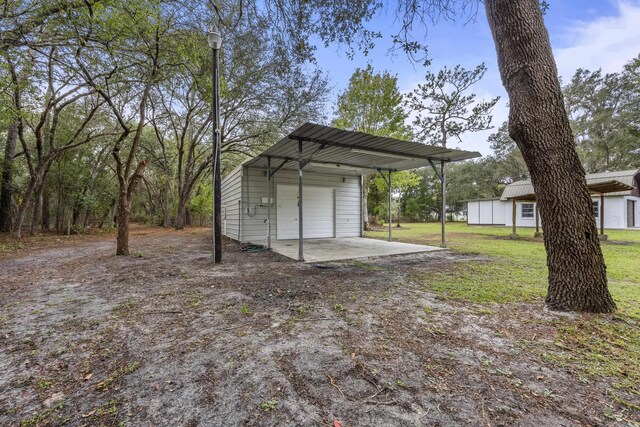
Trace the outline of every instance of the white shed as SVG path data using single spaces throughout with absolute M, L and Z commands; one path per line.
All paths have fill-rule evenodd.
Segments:
M 504 203 L 500 201 L 499 196 L 494 198 L 478 199 L 467 200 L 467 223 L 477 225 L 505 225 L 505 210 Z
M 222 183 L 222 229 L 224 235 L 237 241 L 261 244 L 271 248 L 272 240 L 297 239 L 298 259 L 304 260 L 304 239 L 362 237 L 362 176 L 378 172 L 387 180 L 393 181 L 393 172 L 427 166 L 433 167 L 440 179 L 446 180 L 445 163 L 480 157 L 479 153 L 450 149 L 338 129 L 311 123 L 306 123 L 263 153 L 245 162 L 225 177 Z M 389 223 L 389 240 L 391 240 L 391 223 Z
M 627 170 L 590 174 L 586 175 L 587 184 L 591 193 L 597 223 L 602 235 L 605 229 L 615 229 L 636 228 L 640 227 L 640 170 Z M 517 181 L 506 187 L 500 198 L 467 200 L 468 224 L 473 225 L 491 224 L 508 226 L 513 228 L 520 227 L 534 227 L 538 228 L 542 225 L 539 218 L 534 188 L 530 181 Z

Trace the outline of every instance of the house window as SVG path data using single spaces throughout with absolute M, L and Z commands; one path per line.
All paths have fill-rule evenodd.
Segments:
M 593 202 L 592 200 L 593 206 L 594 214 L 596 218 L 599 218 L 600 214 L 599 203 L 599 201 L 595 200 Z
M 532 203 L 524 203 L 523 205 L 522 203 L 521 217 L 524 218 L 533 218 L 534 216 L 534 204 Z

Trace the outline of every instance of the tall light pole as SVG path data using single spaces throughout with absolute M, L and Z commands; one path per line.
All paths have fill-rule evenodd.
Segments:
M 207 36 L 209 46 L 212 51 L 212 57 L 213 61 L 212 74 L 213 93 L 212 110 L 213 146 L 213 250 L 215 263 L 220 263 L 222 258 L 221 229 L 221 183 L 220 172 L 221 138 L 220 125 L 219 84 L 219 52 L 221 47 L 222 39 L 221 35 L 214 23 Z

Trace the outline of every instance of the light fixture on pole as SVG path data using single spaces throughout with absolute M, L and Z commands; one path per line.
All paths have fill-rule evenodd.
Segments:
M 213 62 L 212 71 L 213 98 L 212 103 L 213 152 L 213 250 L 215 263 L 220 263 L 222 256 L 221 221 L 221 188 L 220 165 L 221 141 L 220 129 L 219 80 L 219 53 L 222 42 L 222 37 L 214 23 L 211 27 L 207 36 L 208 44 L 212 51 L 212 58 Z

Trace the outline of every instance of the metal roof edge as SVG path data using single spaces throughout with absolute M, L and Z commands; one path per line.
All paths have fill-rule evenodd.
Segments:
M 468 202 L 485 201 L 497 201 L 495 200 L 501 201 L 501 199 L 498 195 L 498 197 L 485 198 L 467 199 L 461 201 L 464 202 Z

